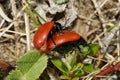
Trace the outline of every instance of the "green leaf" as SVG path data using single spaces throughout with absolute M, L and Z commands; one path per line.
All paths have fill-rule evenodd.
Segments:
M 61 75 L 60 77 L 61 79 L 65 79 L 68 80 L 70 78 L 66 75 Z
M 60 58 L 54 58 L 53 60 L 52 58 L 52 63 L 61 71 L 64 73 L 67 73 L 68 71 L 67 67 L 66 66 Z
M 23 75 L 20 70 L 16 70 L 18 69 L 14 70 L 10 73 L 8 80 L 9 79 L 10 80 L 25 80 L 27 79 L 23 79 L 22 75 L 23 77 Z
M 32 51 L 30 51 L 26 53 L 18 59 L 17 64 L 17 68 L 16 69 L 18 70 L 13 71 L 10 76 L 10 79 L 13 80 L 35 80 L 39 78 L 39 77 L 43 72 L 47 66 L 47 59 L 48 59 L 46 55 L 44 54 L 40 54 L 38 51 L 34 50 Z M 12 76 L 12 74 L 18 74 L 17 77 L 16 76 Z M 16 78 L 16 79 L 12 79 L 12 78 Z
M 80 77 L 86 74 L 85 73 L 83 70 L 79 70 L 74 73 L 74 77 Z
M 71 80 L 80 80 L 79 77 L 75 77 Z
M 99 49 L 99 45 L 97 44 L 91 44 L 90 43 L 89 48 L 90 51 L 88 55 L 93 56 L 96 54 Z
M 74 70 L 73 73 L 74 77 L 80 77 L 80 76 L 84 75 L 83 66 L 83 64 L 79 63 L 78 63 L 74 69 L 72 70 Z
M 82 51 L 82 53 L 88 54 L 89 52 L 89 46 L 82 47 L 84 46 L 80 45 L 80 47 Z
M 85 72 L 89 73 L 93 71 L 93 64 L 84 64 L 83 69 Z
M 70 53 L 66 58 L 72 68 L 73 67 L 76 65 L 77 59 L 77 55 L 74 50 L 71 55 Z
M 41 25 L 37 19 L 35 15 L 35 14 L 41 19 L 45 22 L 47 21 L 37 12 L 29 2 L 29 0 L 26 1 L 28 5 L 29 6 L 25 9 L 27 13 L 30 17 L 34 23 L 37 27 Z
M 40 24 L 34 14 L 31 9 L 27 7 L 26 10 L 26 12 L 30 17 L 33 22 L 37 27 L 41 25 Z

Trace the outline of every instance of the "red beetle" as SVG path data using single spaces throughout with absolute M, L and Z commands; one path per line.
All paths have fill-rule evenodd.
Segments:
M 62 24 L 52 21 L 48 22 L 47 22 L 44 24 L 39 28 L 38 29 L 35 34 L 34 37 L 33 44 L 34 42 L 34 47 L 39 50 L 42 46 L 45 46 L 47 39 L 53 35 L 51 34 L 54 34 L 56 32 L 61 32 L 63 28 L 64 27 L 60 25 Z
M 62 24 L 56 22 L 50 21 L 52 22 L 48 22 L 44 24 L 39 28 L 38 29 L 35 34 L 34 37 L 34 44 L 35 48 L 39 50 L 44 53 L 46 52 L 50 52 L 48 51 L 59 49 L 56 51 L 60 52 L 60 50 L 65 50 L 65 48 L 70 46 L 73 47 L 78 47 L 79 51 L 80 50 L 77 44 L 84 44 L 87 42 L 81 37 L 80 36 L 80 35 L 74 32 L 68 31 L 66 31 L 66 28 L 60 25 Z
M 66 49 L 67 51 L 68 46 L 69 48 L 72 47 L 70 48 L 74 47 L 78 47 L 81 43 L 81 45 L 85 45 L 86 43 L 86 41 L 81 37 L 80 36 L 80 35 L 74 32 L 70 31 L 63 31 L 63 33 L 57 33 L 53 34 L 52 38 L 49 38 L 49 39 L 46 44 L 46 45 L 41 48 L 40 51 L 43 52 L 48 52 L 52 50 L 55 50 L 61 53 L 63 53 Z M 54 42 L 52 41 L 54 40 Z M 55 44 L 53 43 L 55 42 Z M 53 37 L 53 40 L 52 39 Z

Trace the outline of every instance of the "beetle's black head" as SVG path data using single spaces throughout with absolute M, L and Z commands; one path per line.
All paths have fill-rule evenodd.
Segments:
M 60 24 L 61 23 L 55 22 L 53 23 L 55 23 L 54 28 L 54 30 L 58 32 L 62 32 L 63 31 L 65 27 Z

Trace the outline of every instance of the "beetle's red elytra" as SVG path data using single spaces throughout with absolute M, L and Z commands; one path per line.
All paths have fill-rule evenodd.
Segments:
M 72 42 L 80 39 L 80 35 L 74 32 L 70 31 L 63 31 L 63 33 L 57 33 L 53 35 L 54 42 L 57 44 L 55 46 L 51 38 L 48 40 L 48 44 L 47 48 L 51 50 L 52 49 L 53 49 L 57 46 L 59 46 L 63 44 L 68 42 Z
M 52 38 L 49 38 L 46 44 L 40 48 L 40 51 L 45 53 L 51 51 L 52 50 L 56 47 L 61 45 L 65 43 L 76 41 L 80 39 L 80 35 L 74 32 L 70 31 L 64 31 L 61 33 L 57 33 L 53 34 Z M 54 42 L 52 41 L 54 40 Z M 55 44 L 53 43 L 55 42 Z M 53 37 L 53 40 L 52 39 Z
M 52 20 L 51 22 L 47 22 L 38 28 L 38 29 L 35 33 L 33 43 L 34 43 L 34 47 L 37 49 L 40 49 L 45 43 L 48 37 L 49 33 L 54 26 L 54 22 Z

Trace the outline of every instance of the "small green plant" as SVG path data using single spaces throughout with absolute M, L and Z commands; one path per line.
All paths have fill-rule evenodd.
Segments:
M 64 54 L 64 57 L 58 57 L 60 58 L 56 57 L 51 59 L 48 59 L 48 56 L 45 54 L 43 54 L 35 50 L 30 51 L 26 53 L 18 59 L 16 67 L 16 69 L 10 72 L 9 76 L 5 79 L 8 80 L 35 80 L 39 79 L 39 78 L 44 71 L 45 73 L 45 69 L 46 69 L 51 66 L 50 65 L 49 63 L 52 62 L 53 66 L 57 68 L 57 71 L 56 70 L 54 71 L 58 72 L 60 73 L 56 73 L 59 75 L 60 79 L 75 80 L 79 80 L 80 77 L 92 72 L 94 69 L 93 64 L 83 63 L 83 59 L 82 61 L 79 56 L 81 56 L 85 54 L 86 55 L 94 56 L 98 50 L 98 48 L 99 48 L 97 44 L 91 44 L 90 47 L 82 47 L 82 50 L 86 53 L 76 53 L 76 51 L 70 52 L 68 54 Z M 48 76 L 47 74 L 46 76 Z
M 43 72 L 47 66 L 48 57 L 46 55 L 42 54 L 41 55 L 38 51 L 34 50 L 32 51 L 30 51 L 26 53 L 18 59 L 16 69 L 10 72 L 10 73 L 6 80 L 37 80 L 39 77 Z
M 86 47 L 80 46 L 83 52 L 82 54 L 78 53 L 80 54 L 76 54 L 74 50 L 72 53 L 66 54 L 67 55 L 63 58 L 56 58 L 52 59 L 52 63 L 62 72 L 62 75 L 60 77 L 61 79 L 74 80 L 80 80 L 78 79 L 82 76 L 84 76 L 88 73 L 91 73 L 94 69 L 93 70 L 94 66 L 93 64 L 83 63 L 82 64 L 83 60 L 79 61 L 80 59 L 79 60 L 80 56 L 79 58 L 80 55 L 82 59 L 85 55 L 88 56 L 86 55 L 93 56 L 97 53 L 97 52 L 99 48 L 100 47 L 96 44 L 90 44 L 89 47 Z

